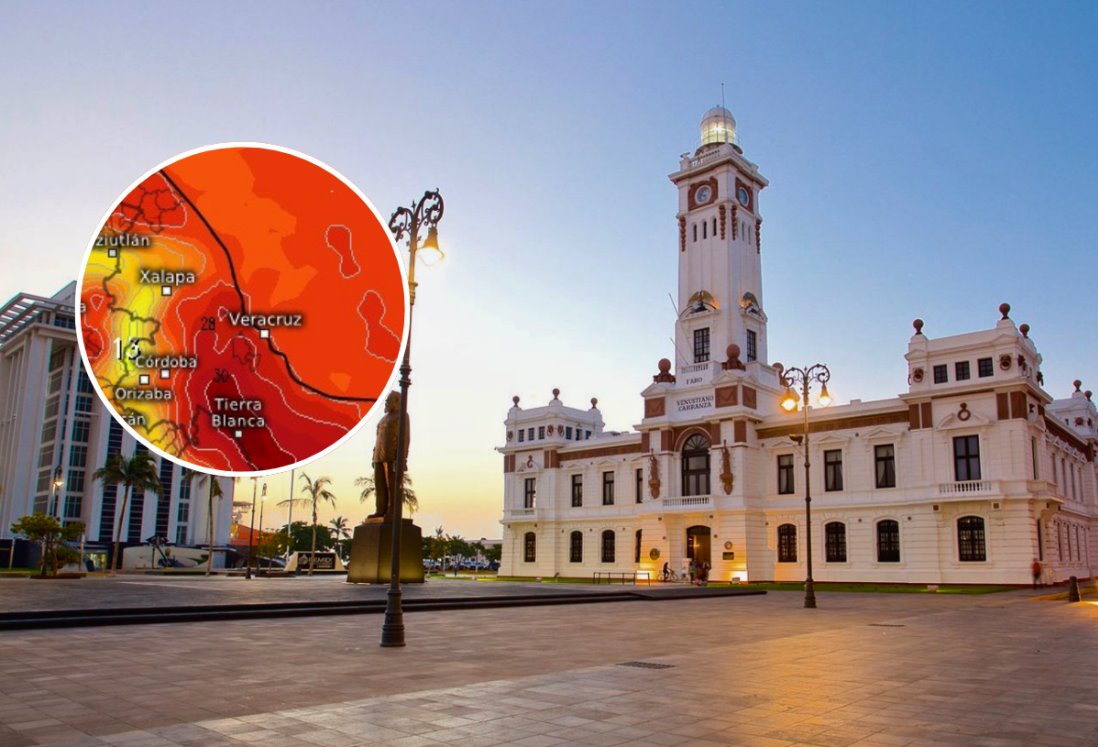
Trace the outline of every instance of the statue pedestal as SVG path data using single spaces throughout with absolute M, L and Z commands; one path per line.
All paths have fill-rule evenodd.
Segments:
M 368 519 L 366 523 L 358 526 L 354 530 L 347 576 L 347 581 L 351 583 L 389 583 L 391 578 L 392 523 L 381 517 Z M 422 530 L 409 519 L 402 519 L 400 539 L 400 582 L 405 583 L 424 583 L 424 569 L 422 555 Z

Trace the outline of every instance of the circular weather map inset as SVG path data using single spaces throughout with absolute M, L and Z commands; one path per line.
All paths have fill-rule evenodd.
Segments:
M 87 367 L 103 401 L 134 436 L 161 454 L 206 472 L 250 475 L 298 466 L 336 446 L 359 426 L 392 383 L 405 340 L 407 294 L 403 266 L 387 228 L 365 196 L 333 170 L 302 154 L 259 144 L 231 144 L 192 151 L 163 164 L 135 184 L 108 213 L 88 250 L 78 303 L 79 339 Z

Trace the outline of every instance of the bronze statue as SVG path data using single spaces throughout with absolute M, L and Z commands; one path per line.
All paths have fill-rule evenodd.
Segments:
M 396 477 L 396 467 L 398 452 L 401 394 L 394 391 L 389 394 L 385 403 L 386 413 L 378 423 L 376 440 L 373 458 L 376 510 L 368 518 L 386 517 L 391 507 L 390 499 L 397 494 Z M 404 434 L 404 455 L 403 474 L 407 473 L 407 458 L 410 435 L 409 419 L 406 414 Z

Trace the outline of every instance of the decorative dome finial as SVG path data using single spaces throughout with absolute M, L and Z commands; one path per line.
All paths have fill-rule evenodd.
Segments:
M 1028 339 L 1028 332 L 1030 331 L 1030 327 L 1027 323 L 1023 323 L 1019 326 L 1019 330 L 1023 337 Z
M 1081 391 L 1081 387 L 1082 383 L 1081 380 L 1077 379 L 1073 381 L 1074 388 L 1075 386 L 1075 391 L 1077 392 Z
M 592 408 L 597 408 L 598 400 L 596 397 L 592 397 L 590 401 L 592 406 Z
M 717 145 L 725 143 L 737 145 L 736 122 L 730 111 L 722 106 L 716 106 L 705 113 L 700 124 L 700 145 L 704 147 L 710 145 Z
M 915 318 L 912 322 L 916 335 L 921 335 L 924 324 L 923 320 L 919 318 Z
M 658 373 L 653 378 L 654 383 L 672 383 L 676 381 L 675 376 L 670 373 L 671 368 L 671 364 L 670 360 L 666 358 L 661 358 L 658 363 Z
M 1002 316 L 1002 320 L 1008 320 L 1011 308 L 1009 303 L 1003 303 L 998 306 L 1000 312 Z
M 560 392 L 559 388 L 554 388 L 552 391 L 553 397 L 554 399 L 558 399 L 559 397 Z
M 520 400 L 519 396 L 515 395 L 512 399 L 514 406 L 518 407 Z

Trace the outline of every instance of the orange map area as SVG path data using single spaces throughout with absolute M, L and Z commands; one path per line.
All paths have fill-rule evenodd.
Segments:
M 90 253 L 81 288 L 81 332 L 87 357 L 104 398 L 138 436 L 159 450 L 201 468 L 233 472 L 273 470 L 300 463 L 336 443 L 364 418 L 383 391 L 397 362 L 404 326 L 405 285 L 385 227 L 351 188 L 327 170 L 292 154 L 256 147 L 209 150 L 177 160 L 146 179 L 115 207 Z

